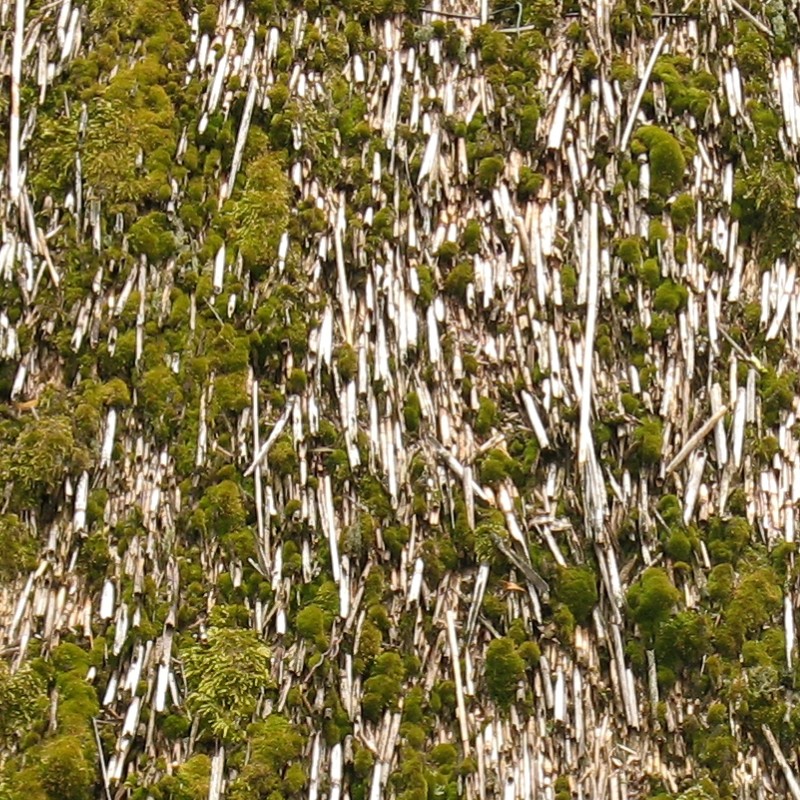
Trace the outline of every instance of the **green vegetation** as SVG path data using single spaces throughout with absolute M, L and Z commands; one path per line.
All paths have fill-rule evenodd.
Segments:
M 261 693 L 271 685 L 270 670 L 270 652 L 254 631 L 220 627 L 209 627 L 206 644 L 195 642 L 186 645 L 181 652 L 183 673 L 190 690 L 187 702 L 190 708 L 215 737 L 227 742 L 237 742 L 243 738 L 247 725 L 255 710 Z
M 232 200 L 225 209 L 235 242 L 246 264 L 252 268 L 262 268 L 272 263 L 276 256 L 280 236 L 288 223 L 290 199 L 290 187 L 281 155 L 267 151 L 254 160 L 247 168 L 247 180 L 241 196 Z
M 647 637 L 652 640 L 662 624 L 672 616 L 672 612 L 680 597 L 680 593 L 671 582 L 666 572 L 660 568 L 652 567 L 647 569 L 639 580 L 628 591 L 627 600 L 632 620 L 636 622 Z
M 636 130 L 632 143 L 633 152 L 646 152 L 649 158 L 651 170 L 650 177 L 650 187 L 652 192 L 665 198 L 682 186 L 686 167 L 686 161 L 679 142 L 672 134 L 655 126 L 643 126 Z
M 519 682 L 524 678 L 526 665 L 513 640 L 507 637 L 502 637 L 492 641 L 489 645 L 486 652 L 485 673 L 486 685 L 490 696 L 501 709 L 509 708 L 516 695 Z
M 576 621 L 583 625 L 587 624 L 593 609 L 597 603 L 598 597 L 595 574 L 590 567 L 583 566 L 581 567 L 569 567 L 563 568 L 559 571 L 556 589 L 556 596 L 570 611 Z

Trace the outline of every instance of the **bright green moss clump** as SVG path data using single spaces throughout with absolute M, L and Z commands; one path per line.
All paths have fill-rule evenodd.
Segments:
M 211 626 L 208 631 L 206 645 L 193 642 L 182 650 L 183 673 L 190 690 L 187 702 L 191 710 L 199 716 L 215 737 L 235 743 L 243 738 L 246 726 L 259 701 L 260 693 L 270 685 L 270 652 L 255 631 Z
M 635 428 L 633 437 L 636 447 L 636 454 L 639 462 L 644 465 L 657 464 L 661 457 L 663 433 L 663 424 L 658 417 L 647 417 L 641 421 L 640 425 Z
M 247 266 L 257 268 L 271 264 L 277 254 L 279 240 L 288 223 L 290 203 L 290 187 L 281 155 L 267 151 L 248 165 L 245 188 L 240 197 L 233 200 L 226 208 L 234 239 Z
M 694 200 L 689 193 L 682 193 L 673 202 L 670 208 L 670 213 L 673 225 L 680 230 L 684 230 L 690 226 L 694 220 L 696 215 L 696 205 Z
M 587 624 L 592 611 L 598 600 L 598 595 L 595 575 L 591 568 L 586 566 L 563 568 L 559 571 L 556 592 L 557 599 L 567 606 L 577 622 L 581 624 Z
M 499 707 L 503 709 L 509 708 L 515 697 L 518 685 L 524 676 L 526 667 L 525 663 L 512 639 L 507 637 L 502 637 L 492 641 L 489 645 L 486 652 L 485 673 L 487 688 L 490 696 Z
M 503 172 L 505 164 L 502 158 L 498 156 L 489 156 L 482 159 L 478 165 L 477 174 L 477 183 L 479 187 L 485 190 L 491 190 L 496 184 L 498 179 Z
M 662 568 L 651 567 L 646 570 L 638 582 L 629 589 L 627 597 L 628 604 L 632 618 L 648 636 L 652 637 L 661 625 L 671 617 L 673 609 L 680 597 L 680 593 L 671 582 L 666 572 Z
M 495 402 L 488 398 L 481 398 L 479 402 L 479 407 L 475 422 L 475 432 L 481 436 L 488 435 L 492 427 L 496 424 L 498 412 L 497 406 Z
M 174 253 L 176 244 L 174 236 L 171 231 L 165 214 L 153 212 L 134 222 L 129 231 L 129 242 L 133 253 L 145 255 L 152 262 L 159 262 L 164 260 Z
M 616 247 L 616 253 L 626 266 L 638 266 L 642 262 L 641 239 L 638 237 L 628 237 L 617 242 Z
M 686 166 L 686 162 L 680 144 L 677 139 L 668 132 L 655 126 L 643 126 L 636 131 L 632 145 L 635 153 L 637 149 L 648 152 L 650 164 L 650 187 L 652 192 L 665 198 L 678 189 L 683 182 Z
M 653 299 L 653 309 L 657 312 L 664 312 L 675 313 L 684 307 L 688 299 L 688 290 L 683 286 L 668 280 L 660 284 L 656 290 Z
M 462 262 L 451 269 L 444 282 L 444 289 L 447 294 L 463 303 L 466 299 L 468 286 L 474 281 L 474 270 L 471 262 Z

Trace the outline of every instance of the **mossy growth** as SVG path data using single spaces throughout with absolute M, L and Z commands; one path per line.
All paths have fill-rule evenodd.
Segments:
M 477 254 L 480 250 L 482 233 L 482 227 L 479 221 L 475 219 L 471 219 L 467 223 L 462 235 L 462 245 L 464 249 L 468 254 L 473 255 Z
M 517 187 L 517 197 L 522 203 L 536 197 L 541 189 L 544 182 L 544 176 L 536 172 L 529 167 L 523 165 L 519 172 L 519 179 Z
M 471 262 L 465 261 L 459 263 L 451 269 L 444 281 L 444 290 L 448 295 L 461 302 L 465 302 L 467 297 L 467 291 L 469 286 L 474 280 L 474 270 Z
M 187 702 L 189 708 L 198 715 L 213 735 L 224 741 L 233 743 L 241 740 L 245 734 L 245 728 L 257 706 L 262 691 L 270 686 L 270 652 L 255 631 L 213 626 L 208 630 L 206 643 L 192 642 L 181 650 L 183 673 L 190 690 Z
M 421 404 L 417 392 L 409 392 L 406 396 L 404 403 L 403 411 L 406 430 L 410 433 L 414 433 L 418 432 L 420 424 L 422 411 Z
M 645 417 L 634 430 L 633 437 L 635 458 L 640 465 L 653 465 L 658 463 L 661 458 L 663 443 L 663 423 L 658 417 Z
M 440 246 L 437 251 L 436 255 L 440 263 L 448 266 L 453 264 L 456 260 L 459 254 L 460 249 L 458 243 L 453 241 L 445 241 Z
M 416 268 L 419 284 L 419 291 L 418 298 L 423 308 L 427 308 L 434 299 L 436 287 L 434 277 L 429 268 L 425 265 L 421 265 Z
M 37 542 L 29 527 L 22 522 L 16 514 L 2 514 L 0 518 L 0 580 L 7 581 L 12 581 L 18 576 L 35 568 L 38 549 Z
M 780 376 L 773 367 L 768 367 L 759 377 L 759 392 L 761 399 L 763 420 L 766 425 L 775 425 L 779 422 L 781 413 L 792 409 L 799 376 L 793 373 L 786 373 Z
M 719 641 L 722 647 L 734 652 L 739 649 L 747 638 L 751 638 L 758 632 L 781 610 L 783 599 L 781 584 L 774 570 L 769 567 L 760 567 L 743 577 L 726 609 L 724 619 L 724 630 L 720 632 Z
M 176 242 L 165 213 L 153 212 L 135 221 L 128 232 L 128 238 L 131 249 L 134 254 L 147 256 L 148 261 L 155 263 L 165 260 L 175 252 Z
M 668 106 L 673 114 L 690 113 L 703 123 L 713 100 L 713 93 L 717 87 L 717 80 L 712 74 L 704 70 L 695 70 L 690 59 L 680 56 L 662 56 L 657 60 L 653 73 L 655 79 L 663 82 Z
M 287 379 L 287 391 L 291 394 L 300 394 L 305 391 L 307 385 L 308 379 L 306 372 L 303 370 L 298 368 L 294 368 Z
M 402 684 L 405 677 L 405 668 L 398 654 L 393 652 L 385 652 L 378 656 L 373 663 L 370 676 L 364 683 L 364 692 L 362 698 L 362 712 L 365 718 L 372 722 L 377 722 L 386 709 L 397 709 L 402 689 Z
M 539 106 L 534 103 L 528 103 L 520 108 L 517 114 L 518 122 L 518 128 L 517 143 L 520 149 L 524 151 L 531 151 L 536 147 L 537 141 L 537 127 L 541 112 Z
M 32 667 L 30 663 L 25 664 L 12 674 L 5 661 L 0 661 L 0 746 L 5 748 L 22 738 L 47 710 L 48 704 L 47 685 L 44 676 Z
M 575 620 L 580 624 L 584 625 L 589 621 L 592 611 L 597 603 L 598 597 L 596 576 L 589 566 L 561 567 L 558 572 L 555 594 L 558 600 L 569 608 Z
M 506 56 L 508 49 L 508 39 L 506 35 L 488 25 L 484 25 L 475 29 L 473 33 L 472 45 L 480 50 L 481 59 L 485 65 L 495 64 L 503 60 Z
M 686 168 L 686 162 L 680 143 L 672 134 L 655 126 L 642 126 L 636 131 L 632 143 L 633 152 L 647 152 L 650 163 L 650 187 L 652 192 L 666 198 L 679 188 L 683 182 Z
M 675 318 L 674 314 L 668 313 L 657 313 L 652 316 L 649 331 L 653 341 L 663 341 L 670 329 L 674 327 L 675 323 Z
M 247 267 L 258 269 L 269 265 L 275 260 L 280 237 L 289 222 L 290 186 L 281 154 L 266 150 L 246 167 L 247 180 L 241 196 L 230 201 L 223 210 L 234 239 Z
M 280 477 L 284 478 L 296 472 L 299 466 L 299 460 L 290 436 L 288 434 L 280 437 L 273 446 L 268 455 L 268 462 L 270 466 Z
M 641 245 L 642 243 L 640 237 L 628 237 L 618 241 L 615 248 L 616 254 L 623 262 L 626 266 L 633 267 L 637 267 L 641 264 L 643 259 Z
M 770 268 L 778 257 L 792 251 L 798 242 L 798 223 L 800 216 L 796 207 L 796 174 L 792 165 L 769 157 L 738 174 L 734 183 L 734 196 L 731 208 L 732 216 L 740 222 L 740 241 L 752 241 L 759 263 L 765 268 Z
M 480 463 L 480 479 L 483 484 L 492 485 L 498 484 L 508 477 L 511 477 L 516 463 L 502 450 L 496 448 L 489 451 L 485 456 Z
M 667 240 L 668 236 L 666 227 L 661 220 L 655 219 L 651 219 L 648 230 L 648 243 L 651 254 L 657 254 L 660 246 Z
M 514 700 L 520 682 L 525 675 L 526 665 L 513 639 L 506 637 L 500 637 L 492 641 L 487 648 L 485 664 L 485 676 L 488 693 L 494 702 L 502 709 L 508 709 Z
M 686 230 L 694 221 L 696 214 L 696 205 L 692 196 L 687 192 L 677 196 L 669 208 L 671 219 L 674 227 L 679 230 Z
M 199 508 L 204 514 L 204 522 L 208 532 L 217 536 L 222 536 L 239 529 L 246 523 L 246 513 L 242 499 L 242 494 L 238 485 L 233 480 L 223 480 L 208 489 L 200 502 Z
M 335 352 L 336 362 L 338 366 L 339 373 L 343 381 L 350 382 L 356 377 L 358 368 L 358 357 L 354 348 L 350 345 L 346 343 L 338 347 Z
M 656 312 L 676 313 L 685 307 L 689 296 L 688 291 L 685 287 L 670 280 L 661 283 L 656 290 L 653 297 L 653 310 Z
M 647 287 L 651 289 L 655 289 L 661 284 L 661 270 L 657 258 L 649 258 L 642 262 L 638 271 L 638 276 Z
M 330 623 L 330 619 L 326 619 L 326 613 L 319 605 L 311 604 L 300 610 L 297 614 L 295 621 L 295 625 L 298 635 L 303 638 L 312 641 L 319 650 L 326 650 L 328 645 L 327 630 Z
M 503 173 L 505 165 L 503 159 L 499 156 L 487 156 L 479 162 L 477 170 L 477 184 L 480 189 L 487 190 L 493 189 L 496 185 L 499 178 Z
M 654 645 L 657 663 L 660 668 L 662 683 L 670 683 L 673 678 L 681 675 L 685 670 L 698 669 L 702 666 L 703 658 L 711 651 L 712 623 L 706 614 L 693 610 L 679 611 L 659 626 Z
M 670 580 L 665 570 L 655 567 L 646 569 L 641 578 L 628 590 L 627 599 L 632 619 L 636 622 L 651 642 L 660 626 L 672 616 L 672 612 L 680 597 L 680 593 Z
M 735 565 L 750 541 L 752 533 L 750 525 L 744 517 L 736 516 L 724 521 L 718 517 L 711 518 L 708 526 L 707 541 L 708 552 L 715 562 L 727 562 Z
M 578 284 L 578 278 L 575 270 L 573 266 L 566 264 L 562 266 L 560 273 L 562 300 L 566 311 L 570 311 L 575 308 L 576 300 L 576 291 Z
M 302 757 L 305 741 L 302 727 L 292 723 L 282 715 L 273 713 L 269 717 L 250 726 L 248 732 L 251 754 L 250 760 L 230 786 L 227 795 L 234 800 L 248 800 L 253 797 L 291 797 L 301 790 L 306 778 Z
M 490 433 L 492 428 L 496 425 L 498 417 L 498 411 L 497 404 L 492 400 L 488 398 L 481 398 L 479 402 L 479 407 L 474 424 L 475 432 L 480 436 L 486 436 Z

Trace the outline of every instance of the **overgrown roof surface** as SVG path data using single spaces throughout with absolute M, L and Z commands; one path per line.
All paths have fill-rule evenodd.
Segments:
M 662 3 L 526 0 L 521 11 L 434 0 L 433 11 L 412 0 L 181 2 L 175 0 L 0 0 L 0 216 L 0 800 L 439 799 L 610 800 L 799 797 L 794 504 L 800 497 L 797 244 L 800 30 L 795 3 L 722 0 Z

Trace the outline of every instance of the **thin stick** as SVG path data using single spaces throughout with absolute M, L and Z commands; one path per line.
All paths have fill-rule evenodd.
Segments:
M 627 148 L 628 144 L 639 108 L 653 69 L 656 61 L 666 41 L 667 33 L 665 32 L 657 40 L 636 94 L 620 144 L 619 150 L 622 154 Z
M 689 456 L 694 449 L 711 431 L 717 423 L 729 410 L 727 405 L 723 405 L 704 423 L 698 431 L 689 438 L 683 447 L 668 465 L 666 469 L 666 474 L 670 474 Z
M 101 742 L 97 725 L 97 721 L 94 717 L 92 721 L 98 750 L 105 793 L 107 800 L 111 800 L 111 796 L 107 770 Z
M 20 87 L 25 15 L 25 0 L 16 0 L 15 28 L 12 55 L 11 74 L 9 144 L 9 182 L 10 202 L 16 205 L 19 195 L 19 150 L 20 128 Z

